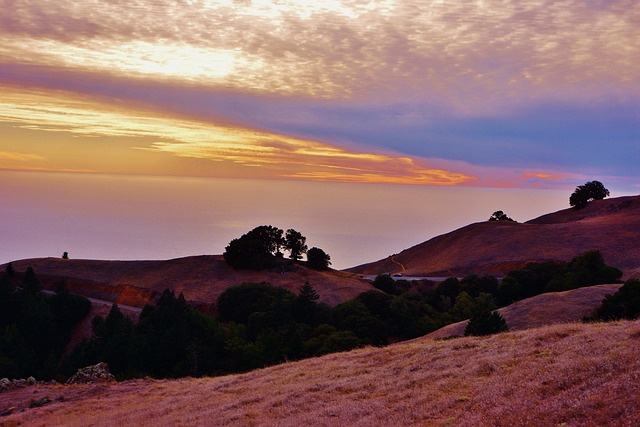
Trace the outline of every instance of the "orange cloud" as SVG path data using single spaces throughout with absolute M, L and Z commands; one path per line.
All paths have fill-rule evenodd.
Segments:
M 149 113 L 106 106 L 100 103 L 68 97 L 53 98 L 44 93 L 22 93 L 6 88 L 5 95 L 0 102 L 0 121 L 11 122 L 23 128 L 76 135 L 83 137 L 104 137 L 127 140 L 130 153 L 148 153 L 146 159 L 150 162 L 154 154 L 162 153 L 177 158 L 235 164 L 234 176 L 255 177 L 255 167 L 260 169 L 261 176 L 310 180 L 441 185 L 461 185 L 476 181 L 475 177 L 466 173 L 421 165 L 418 161 L 408 157 L 343 149 L 326 143 L 236 127 L 224 126 L 199 121 L 165 117 L 155 117 Z M 9 162 L 45 160 L 42 156 L 0 152 L 0 156 Z M 148 169 L 142 164 L 138 163 L 121 172 L 136 173 Z M 48 168 L 41 165 L 30 165 L 31 169 Z M 63 164 L 56 169 L 76 169 Z M 122 155 L 112 160 L 121 164 Z M 208 174 L 200 166 L 198 174 Z M 73 152 L 69 149 L 69 157 L 73 157 Z
M 0 162 L 27 162 L 42 161 L 46 159 L 40 155 L 29 153 L 23 153 L 12 151 L 0 151 Z

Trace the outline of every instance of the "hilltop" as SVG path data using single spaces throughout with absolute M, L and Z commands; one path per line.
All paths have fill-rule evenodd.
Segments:
M 626 277 L 640 274 L 640 247 L 637 243 L 640 239 L 640 196 L 630 196 L 590 202 L 584 209 L 566 209 L 522 223 L 503 221 L 488 221 L 472 224 L 434 238 L 382 260 L 350 268 L 349 272 L 366 275 L 373 275 L 387 272 L 400 273 L 409 276 L 464 276 L 470 274 L 487 274 L 501 276 L 532 261 L 543 261 L 552 260 L 567 261 L 588 250 L 598 249 L 608 264 L 624 271 Z
M 497 221 L 475 223 L 436 237 L 385 259 L 340 271 L 333 270 L 319 271 L 309 269 L 302 263 L 297 263 L 287 272 L 276 269 L 256 271 L 232 269 L 228 266 L 221 255 L 206 255 L 156 261 L 114 261 L 49 258 L 27 259 L 12 262 L 16 271 L 23 272 L 31 265 L 46 289 L 53 289 L 62 279 L 71 291 L 89 297 L 133 307 L 142 307 L 148 302 L 152 302 L 167 288 L 183 294 L 190 303 L 207 313 L 214 313 L 216 299 L 228 287 L 246 282 L 267 282 L 296 292 L 308 280 L 317 291 L 321 301 L 333 305 L 352 299 L 362 292 L 373 289 L 370 283 L 360 279 L 358 275 L 373 275 L 390 272 L 413 276 L 464 276 L 470 274 L 486 274 L 501 276 L 532 261 L 560 260 L 567 261 L 586 250 L 599 249 L 607 263 L 624 271 L 626 277 L 640 275 L 640 247 L 636 244 L 640 239 L 640 196 L 630 196 L 591 202 L 582 210 L 567 209 L 540 217 L 524 223 Z
M 640 424 L 640 356 L 640 321 L 623 321 L 604 324 L 564 324 L 479 338 L 471 337 L 440 341 L 424 338 L 380 348 L 367 348 L 284 364 L 243 374 L 212 378 L 170 380 L 138 380 L 107 384 L 71 385 L 40 385 L 0 393 L 0 408 L 15 407 L 14 413 L 3 418 L 3 425 L 157 425 L 275 425 L 288 426 L 311 425 L 455 425 L 459 426 L 564 425 L 636 425 Z M 44 407 L 28 409 L 29 402 L 47 397 L 53 402 Z
M 320 301 L 333 305 L 354 298 L 361 293 L 372 289 L 371 284 L 352 274 L 334 270 L 318 271 L 306 268 L 302 263 L 293 264 L 287 271 L 273 270 L 252 271 L 248 270 L 236 270 L 228 266 L 221 255 L 203 255 L 168 260 L 152 261 L 123 261 L 81 260 L 54 258 L 27 259 L 11 262 L 16 272 L 23 272 L 31 265 L 45 288 L 53 290 L 58 282 L 64 280 L 69 291 L 89 297 L 135 307 L 142 307 L 149 302 L 153 302 L 167 287 L 177 294 L 182 292 L 189 303 L 208 313 L 215 312 L 215 303 L 222 292 L 229 287 L 246 282 L 268 282 L 275 286 L 281 286 L 297 293 L 305 281 L 309 281 L 320 296 Z

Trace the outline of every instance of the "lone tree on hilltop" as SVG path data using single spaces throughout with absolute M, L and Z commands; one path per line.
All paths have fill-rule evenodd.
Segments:
M 514 222 L 514 220 L 508 216 L 503 212 L 503 211 L 499 210 L 495 212 L 494 212 L 489 219 L 489 221 L 510 221 Z
M 608 191 L 600 181 L 591 181 L 577 187 L 571 195 L 569 201 L 570 205 L 576 209 L 583 209 L 591 200 L 601 200 L 610 195 L 609 189 Z

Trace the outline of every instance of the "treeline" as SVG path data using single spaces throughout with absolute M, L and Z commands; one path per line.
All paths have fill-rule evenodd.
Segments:
M 46 380 L 54 378 L 58 372 L 59 363 L 65 348 L 77 323 L 86 316 L 90 309 L 90 303 L 86 298 L 68 293 L 62 281 L 53 295 L 47 295 L 41 292 L 39 280 L 30 266 L 20 279 L 9 263 L 0 281 L 0 378 L 24 378 L 31 376 Z
M 229 288 L 218 298 L 218 318 L 209 317 L 189 307 L 181 295 L 177 297 L 167 289 L 155 306 L 145 307 L 136 326 L 120 313 L 116 305 L 106 319 L 97 318 L 94 322 L 94 338 L 76 349 L 65 365 L 65 374 L 81 366 L 106 361 L 120 379 L 138 376 L 170 377 L 212 375 L 245 371 L 289 360 L 296 360 L 369 345 L 379 346 L 420 336 L 451 323 L 490 314 L 497 308 L 542 292 L 570 289 L 582 285 L 616 282 L 622 273 L 606 265 L 599 252 L 590 250 L 567 263 L 553 262 L 528 264 L 525 268 L 511 272 L 501 283 L 495 277 L 471 275 L 461 279 L 450 278 L 434 287 L 433 283 L 396 281 L 388 276 L 378 276 L 373 284 L 384 292 L 375 290 L 364 292 L 354 299 L 331 307 L 320 302 L 318 294 L 308 282 L 297 293 L 265 283 L 247 283 Z
M 530 263 L 523 269 L 511 271 L 501 282 L 494 277 L 471 275 L 461 279 L 450 278 L 441 283 L 397 281 L 387 275 L 378 276 L 373 285 L 380 289 L 364 292 L 354 299 L 331 307 L 319 301 L 319 295 L 310 283 L 303 284 L 297 293 L 265 283 L 247 283 L 229 288 L 217 300 L 218 317 L 208 316 L 189 306 L 182 295 L 166 290 L 155 305 L 146 305 L 136 325 L 114 305 L 106 318 L 97 317 L 92 321 L 93 334 L 91 339 L 80 344 L 60 364 L 56 363 L 70 331 L 46 329 L 60 323 L 55 317 L 59 310 L 51 308 L 47 322 L 3 321 L 3 339 L 17 329 L 25 341 L 28 334 L 37 362 L 29 366 L 20 364 L 27 347 L 13 346 L 13 353 L 3 353 L 2 367 L 21 366 L 11 371 L 5 367 L 2 376 L 27 375 L 43 372 L 49 375 L 70 376 L 77 368 L 105 361 L 119 379 L 147 376 L 172 378 L 186 376 L 218 375 L 245 371 L 291 360 L 296 360 L 369 345 L 379 346 L 424 335 L 450 323 L 473 318 L 490 320 L 494 309 L 543 292 L 572 289 L 578 286 L 617 282 L 621 276 L 620 271 L 606 265 L 599 252 L 589 251 L 566 263 L 556 262 Z M 64 291 L 52 297 L 42 295 L 25 283 L 21 290 L 10 291 L 2 296 L 2 305 L 19 307 L 23 315 L 37 312 L 28 307 L 48 304 L 53 307 L 53 302 L 38 302 L 70 297 Z M 66 320 L 68 326 L 77 320 L 81 310 L 66 308 L 65 313 L 78 313 Z M 43 351 L 45 336 L 56 344 Z M 28 302 L 15 304 L 20 297 Z

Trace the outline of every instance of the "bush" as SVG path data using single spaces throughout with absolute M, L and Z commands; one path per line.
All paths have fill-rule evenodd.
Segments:
M 388 274 L 379 274 L 375 279 L 373 283 L 374 287 L 388 294 L 396 294 L 397 290 L 395 280 Z
M 331 264 L 330 260 L 330 256 L 321 249 L 316 247 L 313 247 L 307 251 L 307 263 L 308 267 L 317 270 L 327 270 Z
M 508 327 L 506 321 L 498 311 L 493 311 L 489 312 L 487 311 L 475 316 L 470 319 L 466 327 L 464 335 L 467 336 L 484 336 L 507 331 Z
M 594 317 L 586 320 L 603 320 L 608 321 L 612 320 L 625 319 L 631 320 L 640 318 L 640 280 L 636 279 L 630 279 L 614 294 L 605 297 L 600 307 L 597 311 Z
M 495 212 L 494 212 L 489 219 L 489 221 L 508 221 L 515 222 L 513 219 L 506 215 L 503 211 L 499 210 Z

